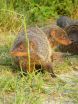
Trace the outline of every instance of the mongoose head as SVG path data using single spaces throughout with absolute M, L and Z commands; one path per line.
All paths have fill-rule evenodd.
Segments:
M 52 27 L 51 34 L 52 38 L 53 37 L 56 42 L 58 42 L 58 44 L 61 44 L 66 46 L 72 43 L 72 42 L 69 38 L 67 34 L 63 29 L 58 27 L 54 27 L 53 29 Z
M 41 29 L 45 32 L 46 36 L 47 36 L 52 48 L 54 48 L 61 44 L 63 45 L 67 45 L 71 44 L 72 41 L 70 40 L 67 34 L 64 30 L 65 29 L 63 29 L 59 27 L 55 24 L 47 26 L 46 26 L 43 28 Z

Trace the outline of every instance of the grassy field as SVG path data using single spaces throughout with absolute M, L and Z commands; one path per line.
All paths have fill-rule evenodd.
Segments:
M 53 63 L 55 73 L 56 73 L 58 77 L 55 79 L 51 78 L 49 74 L 49 73 L 46 72 L 42 74 L 41 72 L 36 75 L 35 76 L 35 72 L 31 73 L 33 74 L 29 74 L 26 76 L 20 77 L 21 71 L 15 67 L 12 57 L 10 55 L 10 50 L 12 46 L 14 40 L 16 36 L 16 35 L 13 34 L 8 32 L 8 33 L 4 34 L 3 32 L 0 37 L 0 104 L 51 104 L 49 103 L 56 104 L 63 104 L 67 103 L 76 104 L 78 103 L 78 56 L 76 56 L 66 57 L 63 62 L 59 62 L 59 61 Z
M 49 24 L 50 22 L 50 24 L 61 15 L 66 15 L 72 18 L 78 18 L 78 1 L 76 0 L 0 0 L 0 104 L 78 104 L 78 56 L 66 56 L 62 62 L 56 61 L 58 62 L 53 62 L 53 67 L 55 72 L 57 76 L 57 78 L 53 79 L 47 72 L 43 73 L 39 72 L 36 76 L 34 71 L 32 74 L 29 74 L 28 72 L 27 76 L 21 76 L 21 72 L 22 73 L 19 68 L 17 68 L 14 64 L 13 59 L 10 54 L 10 51 L 15 38 L 16 38 L 16 35 L 19 29 L 22 25 L 24 17 L 26 18 L 26 23 L 24 23 L 28 26 L 32 25 L 37 25 L 42 26 L 48 23 Z

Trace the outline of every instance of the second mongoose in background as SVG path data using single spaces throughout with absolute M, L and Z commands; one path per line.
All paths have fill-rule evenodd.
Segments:
M 68 26 L 73 22 L 69 17 L 65 16 L 60 16 L 57 20 L 57 24 L 59 27 L 64 28 Z

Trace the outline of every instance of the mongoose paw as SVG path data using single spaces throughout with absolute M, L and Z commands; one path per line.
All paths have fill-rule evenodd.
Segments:
M 53 73 L 51 73 L 51 77 L 54 78 L 58 77 Z

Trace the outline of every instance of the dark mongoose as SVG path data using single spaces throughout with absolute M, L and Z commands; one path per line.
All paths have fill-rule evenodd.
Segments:
M 67 33 L 69 38 L 72 42 L 73 43 L 66 46 L 62 46 L 62 45 L 59 47 L 62 52 L 68 52 L 74 54 L 78 54 L 78 22 L 75 22 L 73 23 L 69 26 L 66 27 L 65 30 Z
M 57 21 L 57 26 L 58 26 L 64 29 L 65 28 L 71 25 L 77 25 L 78 24 L 78 20 L 72 19 L 67 16 L 61 16 L 57 19 L 56 23 Z
M 67 34 L 70 41 L 71 39 L 72 43 L 67 45 L 67 46 L 60 44 L 60 47 L 59 47 L 62 52 L 68 52 L 74 54 L 78 54 L 78 20 L 72 19 L 66 16 L 61 16 L 57 21 L 57 25 L 64 29 L 64 30 Z
M 60 16 L 57 20 L 57 24 L 59 27 L 64 28 L 70 25 L 70 24 L 74 21 L 69 18 L 70 17 L 64 16 Z

